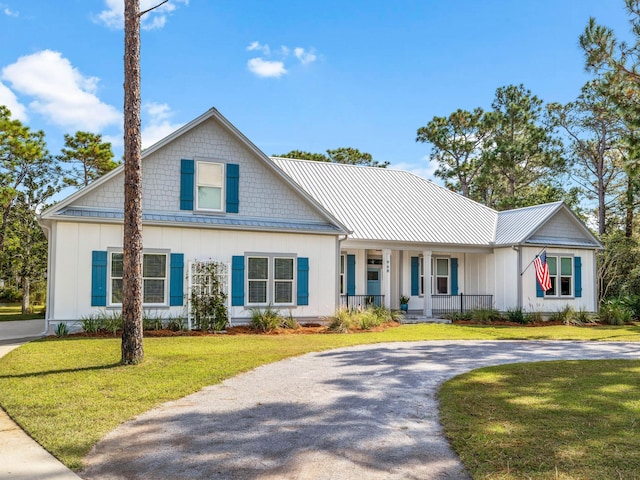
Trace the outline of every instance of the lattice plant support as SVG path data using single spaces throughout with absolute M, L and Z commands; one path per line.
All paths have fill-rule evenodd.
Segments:
M 212 260 L 197 260 L 189 262 L 188 277 L 188 315 L 189 327 L 193 329 L 218 332 L 223 330 L 230 324 L 228 312 L 229 284 L 229 264 Z

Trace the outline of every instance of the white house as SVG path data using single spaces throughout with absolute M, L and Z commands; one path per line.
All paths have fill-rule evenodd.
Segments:
M 602 245 L 562 202 L 502 212 L 497 212 L 405 171 L 267 157 L 214 108 L 210 110 L 143 152 L 144 306 L 170 316 L 184 315 L 188 286 L 188 264 L 192 260 L 211 259 L 228 264 L 229 312 L 233 321 L 247 320 L 250 308 L 271 305 L 301 320 L 330 316 L 341 304 L 357 305 L 372 302 L 398 309 L 400 296 L 410 296 L 410 310 L 427 317 L 446 311 L 490 305 L 502 311 L 512 308 L 551 312 L 566 306 L 596 311 L 595 253 Z M 77 320 L 98 311 L 120 310 L 122 292 L 123 170 L 122 166 L 45 211 L 39 220 L 49 239 L 47 324 Z M 530 263 L 545 246 L 553 287 L 545 293 L 538 288 Z

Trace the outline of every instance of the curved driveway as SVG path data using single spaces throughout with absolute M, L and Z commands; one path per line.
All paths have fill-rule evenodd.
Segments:
M 264 366 L 148 412 L 121 426 L 100 442 L 87 458 L 87 467 L 80 475 L 88 479 L 367 479 L 469 479 L 468 474 L 447 443 L 438 420 L 436 394 L 441 383 L 454 376 L 479 367 L 507 363 L 567 359 L 640 358 L 640 344 L 591 342 L 509 342 L 505 341 L 425 342 L 366 345 L 310 354 Z

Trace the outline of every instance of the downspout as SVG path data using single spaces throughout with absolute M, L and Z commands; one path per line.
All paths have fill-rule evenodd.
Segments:
M 512 246 L 512 249 L 517 252 L 517 283 L 517 309 L 522 310 L 522 254 L 520 246 Z

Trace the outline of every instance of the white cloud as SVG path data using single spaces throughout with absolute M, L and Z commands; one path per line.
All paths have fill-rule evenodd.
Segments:
M 277 78 L 287 73 L 287 72 L 282 61 L 274 61 L 266 60 L 260 57 L 249 59 L 247 64 L 250 71 L 260 77 L 273 77 Z
M 177 9 L 178 4 L 188 5 L 189 0 L 172 0 L 145 14 L 141 20 L 141 28 L 145 30 L 150 30 L 163 27 L 166 23 L 168 15 Z M 106 8 L 97 15 L 94 20 L 99 23 L 101 23 L 112 29 L 122 29 L 124 25 L 124 2 L 121 0 L 104 0 Z M 141 12 L 152 8 L 160 3 L 160 0 L 140 0 L 140 10 Z
M 311 63 L 315 61 L 317 57 L 313 51 L 307 51 L 303 48 L 297 46 L 294 50 L 294 54 L 299 61 L 304 65 Z
M 96 95 L 99 79 L 95 77 L 85 77 L 65 58 L 59 52 L 46 50 L 22 57 L 14 63 L 3 68 L 1 77 L 10 83 L 13 90 L 34 98 L 29 104 L 29 108 L 41 114 L 54 124 L 67 128 L 79 130 L 99 131 L 106 126 L 121 123 L 121 113 L 113 106 L 103 103 Z
M 258 41 L 254 41 L 247 46 L 247 51 L 258 52 L 262 53 L 261 57 L 251 58 L 248 62 L 248 67 L 251 72 L 260 77 L 273 77 L 277 78 L 288 73 L 285 63 L 291 52 L 291 48 L 283 45 L 273 53 L 268 44 L 262 44 Z M 293 54 L 298 61 L 303 65 L 310 64 L 318 58 L 312 49 L 308 51 L 301 47 L 297 47 L 293 49 Z M 275 59 L 270 58 L 275 56 Z
M 0 9 L 1 7 L 3 12 L 6 16 L 15 17 L 19 17 L 19 12 L 11 10 L 9 7 L 4 5 L 0 4 Z
M 407 162 L 395 163 L 390 166 L 391 168 L 410 172 L 417 176 L 433 181 L 435 183 L 442 185 L 442 181 L 433 175 L 438 166 L 436 162 L 429 161 L 429 157 L 424 157 L 421 163 L 409 163 Z
M 142 114 L 145 126 L 142 130 L 142 148 L 146 148 L 154 144 L 182 126 L 182 124 L 172 123 L 169 120 L 173 113 L 168 105 L 152 102 L 143 104 L 142 108 L 143 114 Z M 145 115 L 149 119 L 144 119 Z
M 28 118 L 25 107 L 18 100 L 15 94 L 6 86 L 0 81 L 0 105 L 5 105 L 11 112 L 12 119 L 16 119 L 25 122 Z
M 270 49 L 269 45 L 263 45 L 258 42 L 259 41 L 254 41 L 247 47 L 247 51 L 257 51 L 255 50 L 262 52 L 262 54 L 266 56 L 270 55 Z

